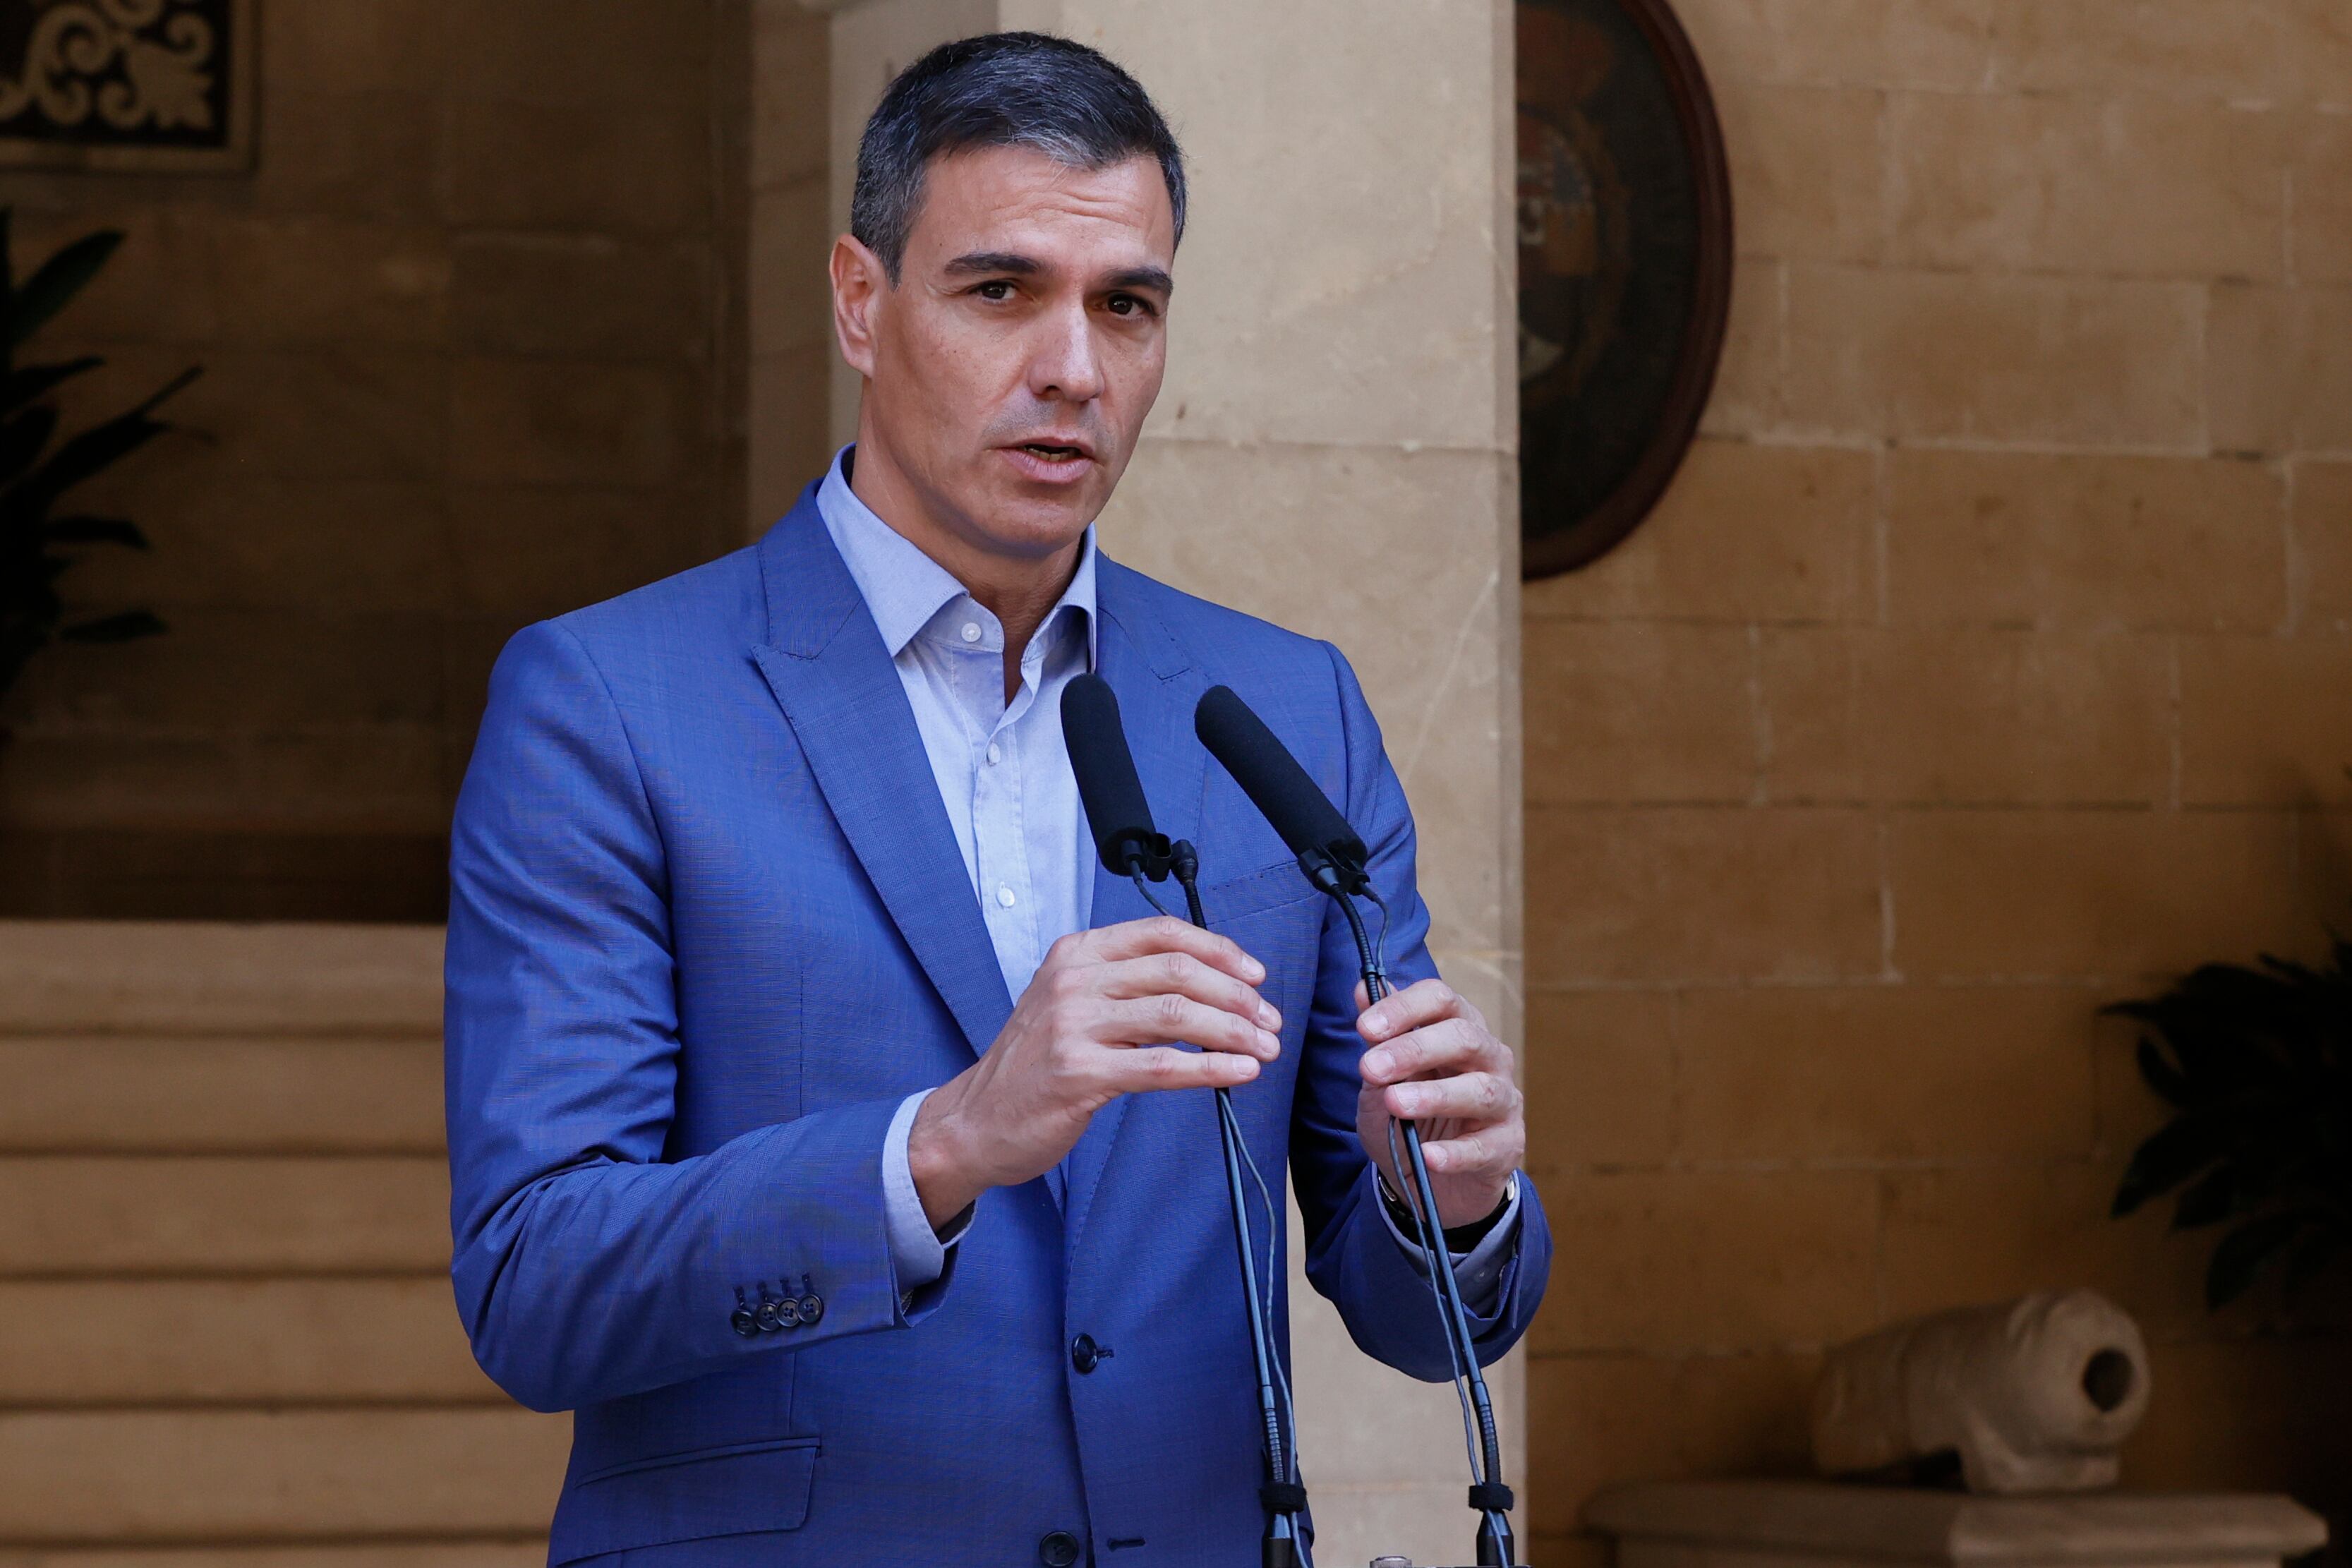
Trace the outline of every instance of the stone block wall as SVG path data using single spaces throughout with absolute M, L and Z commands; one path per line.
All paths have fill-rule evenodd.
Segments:
M 451 1300 L 439 1043 L 441 932 L 435 928 L 0 921 L 0 1562 L 34 1568 L 521 1568 L 546 1561 L 545 1535 L 569 1446 L 570 1418 L 519 1409 L 477 1369 Z
M 72 401 L 79 413 L 111 412 L 191 363 L 206 374 L 171 410 L 195 434 L 158 443 L 79 499 L 148 528 L 152 555 L 95 553 L 68 585 L 91 610 L 153 606 L 172 635 L 121 647 L 53 651 L 0 711 L 16 741 L 0 759 L 0 913 L 437 919 L 443 906 L 444 835 L 493 657 L 514 628 L 706 559 L 742 540 L 748 0 L 620 0 L 584 7 L 549 0 L 296 0 L 261 6 L 259 146 L 250 174 L 220 177 L 8 176 L 0 199 L 15 205 L 20 259 L 103 225 L 128 236 L 110 271 L 37 342 L 46 353 L 100 352 L 113 363 Z M 788 126 L 767 128 L 780 156 L 807 134 Z
M 1577 1510 L 1596 1486 L 1629 1479 L 1803 1468 L 1808 1386 L 1821 1347 L 1897 1317 L 2051 1285 L 2093 1284 L 2140 1316 L 2154 1343 L 2155 1405 L 2126 1460 L 2128 1485 L 2289 1488 L 2342 1518 L 2352 1500 L 2352 1350 L 2341 1299 L 2204 1311 L 2199 1281 L 2210 1237 L 2168 1237 L 2163 1214 L 2105 1218 L 2122 1163 L 2158 1114 L 2131 1066 L 2131 1036 L 2095 1011 L 2203 959 L 2315 953 L 2352 904 L 2352 10 L 2324 0 L 1676 0 L 1720 100 L 1741 234 L 1729 348 L 1702 439 L 1656 517 L 1612 557 L 1524 595 L 1530 1125 L 1562 1252 L 1530 1363 L 1530 1499 L 1542 1562 L 1588 1560 Z

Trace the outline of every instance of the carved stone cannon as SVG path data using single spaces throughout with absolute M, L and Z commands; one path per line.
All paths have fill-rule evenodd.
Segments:
M 1995 1493 L 2084 1490 L 2114 1485 L 2118 1474 L 2117 1450 L 2145 1413 L 2150 1387 L 2144 1339 L 2131 1318 L 2095 1291 L 2039 1292 L 2005 1304 L 1948 1311 L 1889 1328 L 1830 1352 L 1815 1387 L 1811 1428 L 1815 1464 L 1828 1475 L 1912 1473 L 1956 1458 L 1969 1490 Z

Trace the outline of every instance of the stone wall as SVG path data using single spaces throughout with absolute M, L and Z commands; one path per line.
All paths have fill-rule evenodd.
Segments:
M 2106 1219 L 2122 1160 L 2156 1121 L 2122 1029 L 2095 1023 L 2095 1009 L 2204 959 L 2316 953 L 2352 882 L 2352 13 L 2331 0 L 1677 0 L 1721 100 L 1741 233 L 1731 341 L 1703 439 L 1657 516 L 1614 556 L 1524 595 L 1531 1121 L 1562 1250 L 1531 1365 L 1532 1509 L 1545 1563 L 1582 1558 L 1576 1513 L 1592 1488 L 1622 1479 L 1802 1468 L 1807 1384 L 1820 1347 L 1895 1317 L 2049 1285 L 2094 1284 L 2139 1315 L 2154 1342 L 2156 1399 L 2126 1464 L 2129 1485 L 2289 1488 L 2342 1515 L 2352 1498 L 2352 1343 L 2263 1298 L 2213 1318 L 2199 1301 L 2209 1237 L 2168 1237 L 2163 1214 Z
M 585 6 L 548 0 L 295 0 L 263 5 L 258 159 L 251 174 L 227 177 L 8 176 L 23 259 L 104 224 L 129 237 L 110 271 L 37 345 L 106 353 L 114 363 L 75 405 L 112 411 L 191 363 L 206 374 L 173 409 L 198 435 L 158 444 L 82 499 L 138 520 L 155 539 L 150 557 L 97 554 L 68 584 L 93 609 L 152 605 L 173 629 L 141 645 L 52 652 L 5 709 L 17 740 L 0 762 L 0 913 L 438 918 L 444 835 L 491 658 L 515 627 L 681 568 L 740 541 L 746 0 L 627 0 Z M 767 126 L 771 154 L 789 165 L 803 130 Z
M 16 1568 L 524 1568 L 546 1562 L 545 1536 L 569 1446 L 570 1418 L 520 1410 L 477 1369 L 451 1300 L 439 1046 L 441 931 L 433 928 L 0 921 L 0 1560 Z

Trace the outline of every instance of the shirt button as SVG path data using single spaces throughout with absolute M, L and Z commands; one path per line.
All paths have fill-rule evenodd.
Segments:
M 1001 907 L 1008 909 L 1013 908 L 1016 902 L 1016 897 L 1013 891 L 1009 886 L 1000 885 L 996 894 L 997 900 Z
M 975 622 L 967 622 L 960 628 L 962 640 L 969 644 L 978 642 L 982 635 L 981 626 Z
M 998 744 L 992 743 L 988 746 L 985 755 L 987 763 L 991 765 L 994 765 L 1000 763 L 1002 755 L 1001 749 Z

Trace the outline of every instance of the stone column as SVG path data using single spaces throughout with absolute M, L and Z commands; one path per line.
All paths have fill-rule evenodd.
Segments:
M 1420 819 L 1423 882 L 1444 971 L 1515 1043 L 1520 1033 L 1520 798 L 1515 336 L 1510 231 L 1511 15 L 1502 0 L 1367 11 L 1344 0 L 1195 0 L 1178 7 L 1141 0 L 873 0 L 830 9 L 834 211 L 844 218 L 856 134 L 888 75 L 934 42 L 997 26 L 1059 32 L 1099 47 L 1136 72 L 1170 116 L 1192 163 L 1193 207 L 1178 265 L 1169 378 L 1140 448 L 1100 529 L 1108 552 L 1180 586 L 1339 643 L 1361 674 Z M 1409 1381 L 1356 1352 L 1335 1315 L 1295 1274 L 1292 1313 L 1302 1446 L 1328 1565 L 1402 1552 L 1423 1563 L 1465 1561 L 1471 1539 L 1458 1415 L 1450 1391 Z M 1523 1472 L 1523 1373 L 1516 1355 L 1493 1376 L 1514 1480 Z M 836 431 L 854 417 L 855 379 L 835 381 Z

